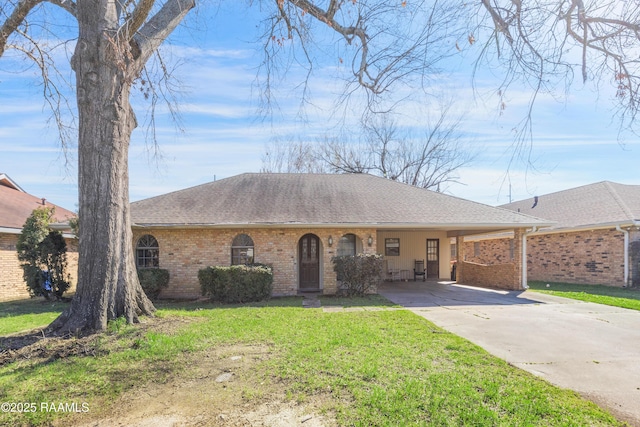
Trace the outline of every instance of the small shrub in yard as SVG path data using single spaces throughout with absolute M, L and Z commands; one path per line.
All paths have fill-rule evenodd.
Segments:
M 27 289 L 32 297 L 43 296 L 49 300 L 61 300 L 63 294 L 70 286 L 70 275 L 66 272 L 67 266 L 67 246 L 63 235 L 56 231 L 48 231 L 54 214 L 54 208 L 41 207 L 34 210 L 25 223 L 16 245 L 18 259 L 23 270 L 23 277 L 27 285 Z
M 209 267 L 199 271 L 198 276 L 201 287 L 202 295 L 206 296 L 215 301 L 230 303 L 240 303 L 258 301 L 267 299 L 271 296 L 273 279 L 273 275 L 271 267 L 263 265 L 236 265 L 228 267 Z
M 141 285 L 147 296 L 151 299 L 156 299 L 159 295 L 162 289 L 168 287 L 169 281 L 169 271 L 165 269 L 147 268 L 147 269 L 138 269 L 138 277 Z
M 333 257 L 334 270 L 342 283 L 341 292 L 347 296 L 362 296 L 376 291 L 378 284 L 382 281 L 383 261 L 383 256 L 374 254 L 360 254 L 353 256 L 341 256 Z

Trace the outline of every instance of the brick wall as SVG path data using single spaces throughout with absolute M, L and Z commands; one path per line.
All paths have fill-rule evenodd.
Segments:
M 170 286 L 161 292 L 160 298 L 198 298 L 201 294 L 197 274 L 200 269 L 210 266 L 227 266 L 231 264 L 231 247 L 234 237 L 241 233 L 247 234 L 254 241 L 254 262 L 272 265 L 274 274 L 273 295 L 295 295 L 298 290 L 298 246 L 300 238 L 306 234 L 311 233 L 319 237 L 321 253 L 320 260 L 320 286 L 324 294 L 334 294 L 336 290 L 336 279 L 331 260 L 337 248 L 337 242 L 342 235 L 349 233 L 355 234 L 359 242 L 358 247 L 362 247 L 364 253 L 375 253 L 376 243 L 375 238 L 376 234 L 374 229 L 322 229 L 258 228 L 254 229 L 181 229 L 177 230 L 161 229 L 134 229 L 133 247 L 143 234 L 150 234 L 157 239 L 159 247 L 159 267 L 170 271 Z M 374 238 L 372 246 L 367 245 L 367 240 L 370 235 Z M 329 248 L 328 241 L 330 235 L 333 239 L 333 246 Z
M 22 269 L 20 268 L 16 250 L 16 246 L 18 235 L 10 234 L 0 234 L 0 301 L 5 301 L 26 298 L 30 297 L 26 289 L 26 285 L 22 277 Z
M 458 237 L 456 242 L 457 246 L 457 282 L 468 285 L 513 290 L 522 289 L 522 239 L 523 229 L 515 229 L 514 234 L 515 238 L 504 238 L 488 240 L 465 241 L 463 237 Z
M 490 265 L 467 262 L 463 261 L 464 277 L 461 283 L 469 285 L 501 289 L 514 290 L 520 289 L 519 277 L 516 271 L 516 265 L 513 263 L 498 264 Z
M 486 240 L 465 241 L 465 261 L 480 264 L 497 264 L 513 262 L 511 247 L 512 247 L 514 241 L 512 237 L 501 238 Z
M 0 234 L 0 301 L 8 301 L 29 298 L 29 294 L 23 277 L 23 273 L 17 257 L 16 246 L 18 238 L 17 234 L 3 234 Z M 70 289 L 67 293 L 75 292 L 75 288 L 77 280 L 77 262 L 78 258 L 77 249 L 77 241 L 74 239 L 66 239 L 67 247 L 68 272 L 72 275 L 72 285 Z
M 527 252 L 528 280 L 537 281 L 564 282 L 583 284 L 598 284 L 616 286 L 624 286 L 624 234 L 613 229 L 559 233 L 530 236 L 527 240 Z M 510 238 L 464 242 L 467 261 L 479 263 L 496 264 L 509 256 Z M 632 232 L 630 241 L 639 240 L 638 232 Z M 631 259 L 630 275 L 633 276 L 633 256 Z M 640 266 L 636 266 L 636 272 Z
M 630 232 L 629 241 L 630 239 L 629 257 L 630 255 L 629 281 L 630 285 L 636 287 L 640 287 L 640 230 L 634 230 Z

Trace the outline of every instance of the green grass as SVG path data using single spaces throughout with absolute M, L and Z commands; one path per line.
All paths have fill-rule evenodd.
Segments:
M 584 285 L 565 283 L 543 282 L 534 281 L 536 282 L 529 282 L 530 290 L 534 291 L 584 301 L 631 309 L 640 310 L 640 289 L 634 288 L 626 288 L 598 285 Z M 549 283 L 549 287 L 545 286 Z
M 6 302 L 0 303 L 0 336 L 2 336 L 43 326 L 53 321 L 61 312 L 66 307 L 67 303 L 61 302 L 53 302 L 47 301 L 42 298 L 35 298 L 35 299 Z
M 116 322 L 110 326 L 110 332 L 85 345 L 93 347 L 95 356 L 61 358 L 45 362 L 17 361 L 0 368 L 0 402 L 14 401 L 35 402 L 90 402 L 91 407 L 112 401 L 123 392 L 144 384 L 160 383 L 187 373 L 183 361 L 187 354 L 193 357 L 208 349 L 243 343 L 269 346 L 271 356 L 256 365 L 252 374 L 268 385 L 284 385 L 291 399 L 313 402 L 315 396 L 324 396 L 326 409 L 336 416 L 339 425 L 370 426 L 424 425 L 443 426 L 604 426 L 623 425 L 610 415 L 572 391 L 563 390 L 510 365 L 467 341 L 443 330 L 406 310 L 356 311 L 326 313 L 321 310 L 300 308 L 300 299 L 275 299 L 261 306 L 218 306 L 203 303 L 159 304 L 158 317 L 184 326 L 166 333 L 146 331 Z M 28 414 L 0 414 L 0 425 L 47 425 L 60 414 L 37 412 Z

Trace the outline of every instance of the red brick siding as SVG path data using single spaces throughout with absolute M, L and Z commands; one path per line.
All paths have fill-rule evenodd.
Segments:
M 480 264 L 500 264 L 513 262 L 510 251 L 513 239 L 509 237 L 489 240 L 482 240 L 467 242 L 465 242 L 465 261 Z
M 512 263 L 490 265 L 467 262 L 463 262 L 464 266 L 464 277 L 461 283 L 476 286 L 512 290 L 520 289 L 519 277 L 516 272 L 516 265 Z
M 0 234 L 0 301 L 5 301 L 26 298 L 29 296 L 26 290 L 26 285 L 22 277 L 22 273 L 17 256 L 16 246 L 18 235 L 8 234 Z
M 630 233 L 630 242 L 629 255 L 630 259 L 629 274 L 629 285 L 636 287 L 640 287 L 640 230 L 631 230 Z
M 615 286 L 624 286 L 624 234 L 613 229 L 528 236 L 527 242 L 527 252 L 528 280 L 539 281 L 562 282 L 585 284 L 599 284 Z M 484 240 L 465 242 L 466 261 L 488 264 L 498 264 L 503 259 L 509 257 L 510 237 L 490 240 Z M 480 245 L 480 254 L 475 257 L 474 250 L 474 245 Z
M 616 230 L 597 230 L 572 233 L 549 234 L 529 237 L 528 242 L 528 259 L 529 280 L 552 281 L 585 284 L 599 284 L 615 286 L 624 286 L 624 235 Z
M 457 269 L 457 282 L 468 285 L 513 290 L 522 289 L 522 250 L 521 246 L 523 229 L 517 229 L 514 234 L 516 238 L 505 238 L 489 240 L 471 241 L 464 241 L 460 236 L 457 240 L 458 256 Z M 476 247 L 478 250 L 476 255 Z
M 0 301 L 8 301 L 29 298 L 29 294 L 23 279 L 23 273 L 17 257 L 16 247 L 18 236 L 17 234 L 0 234 Z M 71 275 L 72 281 L 72 285 L 68 293 L 75 292 L 77 277 L 77 241 L 74 239 L 66 239 L 67 245 L 67 251 L 68 271 Z
M 254 262 L 273 265 L 274 276 L 273 295 L 295 295 L 298 290 L 298 244 L 301 237 L 310 232 L 319 237 L 321 246 L 320 273 L 321 288 L 324 294 L 334 294 L 336 290 L 336 280 L 331 261 L 331 257 L 335 255 L 338 240 L 343 234 L 352 233 L 360 239 L 364 253 L 375 253 L 376 244 L 375 239 L 376 234 L 374 229 L 317 229 L 260 228 L 262 229 L 181 229 L 177 230 L 159 229 L 134 229 L 133 247 L 143 234 L 151 234 L 157 239 L 159 246 L 159 260 L 160 268 L 169 270 L 170 278 L 169 287 L 161 292 L 161 298 L 198 298 L 201 294 L 197 275 L 199 270 L 208 266 L 226 266 L 231 264 L 231 245 L 234 237 L 241 233 L 247 234 L 254 241 Z M 367 245 L 368 235 L 375 237 L 372 246 Z M 333 236 L 333 247 L 328 246 L 328 236 Z

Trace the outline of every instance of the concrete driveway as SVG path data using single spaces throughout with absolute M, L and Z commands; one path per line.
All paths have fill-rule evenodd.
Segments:
M 633 425 L 640 426 L 640 312 L 546 295 L 533 292 L 497 291 L 451 284 L 431 282 L 387 282 L 379 289 L 379 293 L 392 301 L 409 309 L 439 326 L 480 346 L 495 355 L 558 386 L 574 390 Z

